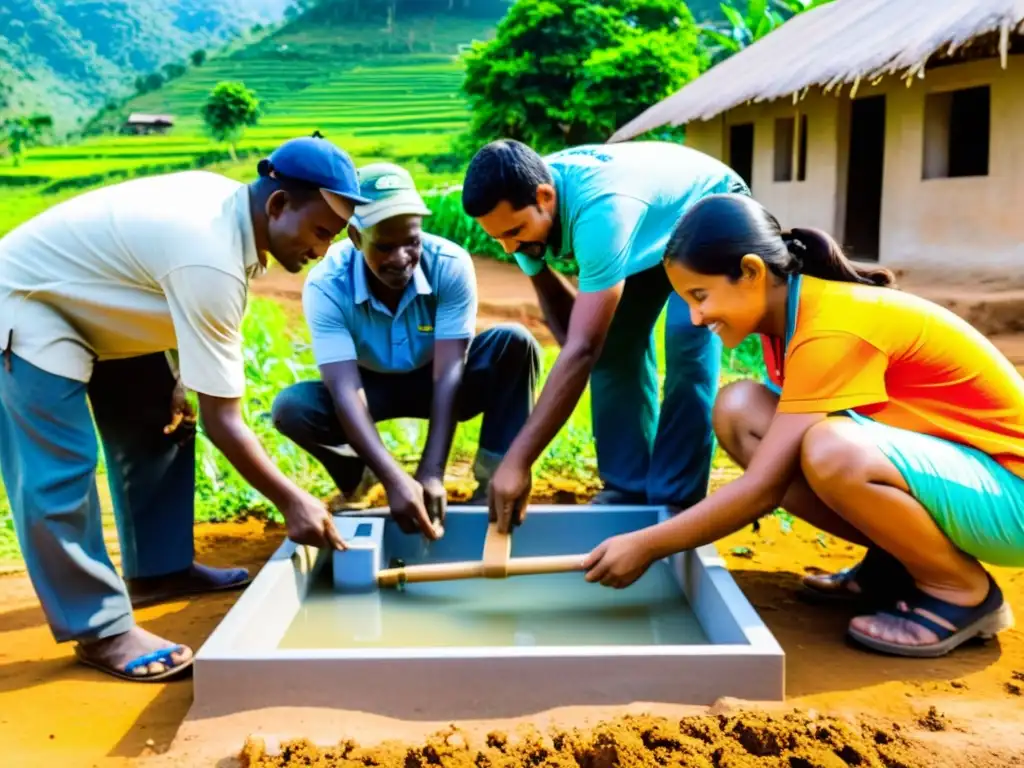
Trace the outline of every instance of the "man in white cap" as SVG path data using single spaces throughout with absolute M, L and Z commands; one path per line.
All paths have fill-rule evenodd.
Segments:
M 478 485 L 473 501 L 485 500 L 490 477 L 531 412 L 540 363 L 540 346 L 527 329 L 517 324 L 499 325 L 476 335 L 477 297 L 474 265 L 468 252 L 446 239 L 422 231 L 423 217 L 431 215 L 407 171 L 393 164 L 377 163 L 359 169 L 360 195 L 371 202 L 356 206 L 347 241 L 333 245 L 322 262 L 310 271 L 303 293 L 304 310 L 322 380 L 298 383 L 277 395 L 272 414 L 277 429 L 322 462 L 344 496 L 352 496 L 367 467 L 384 485 L 392 515 L 406 533 L 420 532 L 429 539 L 438 538 L 446 509 L 446 492 L 442 483 L 456 424 L 484 414 L 474 469 Z M 429 419 L 428 436 L 417 470 L 410 476 L 384 446 L 374 422 L 403 417 Z

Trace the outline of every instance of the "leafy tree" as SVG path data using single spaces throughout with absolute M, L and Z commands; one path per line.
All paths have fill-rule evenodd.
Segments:
M 605 141 L 615 128 L 697 76 L 704 62 L 697 27 L 685 3 L 672 0 L 519 0 L 498 25 L 495 39 L 477 44 L 465 55 L 466 71 L 463 90 L 473 110 L 468 139 L 478 143 L 501 137 L 520 139 L 542 152 L 573 144 Z
M 832 0 L 749 0 L 743 11 L 730 3 L 721 3 L 720 8 L 725 20 L 713 21 L 701 26 L 701 30 L 712 58 L 712 63 L 716 64 L 759 40 L 794 16 L 825 4 Z
M 228 143 L 232 158 L 237 160 L 236 147 L 244 132 L 245 127 L 256 125 L 260 114 L 260 103 L 254 91 L 248 89 L 243 82 L 221 81 L 213 88 L 201 111 L 202 118 L 207 129 L 214 140 Z
M 140 75 L 136 77 L 135 84 L 136 91 L 141 95 L 160 89 L 164 85 L 165 81 L 164 76 L 157 72 L 154 72 L 147 75 Z
M 207 55 L 205 49 L 197 49 L 190 54 L 190 59 L 193 66 L 198 67 L 202 66 L 205 63 Z
M 165 80 L 168 82 L 182 76 L 186 73 L 187 69 L 185 65 L 178 62 L 165 63 L 161 68 L 164 74 Z
M 32 115 L 10 118 L 0 123 L 0 135 L 6 143 L 16 166 L 20 166 L 24 153 L 26 149 L 37 144 L 46 133 L 52 131 L 53 125 L 53 118 L 47 114 L 34 114 Z

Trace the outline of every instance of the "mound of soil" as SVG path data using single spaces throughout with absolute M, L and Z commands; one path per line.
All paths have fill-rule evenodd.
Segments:
M 321 748 L 304 739 L 283 743 L 279 753 L 269 755 L 262 740 L 249 740 L 240 756 L 240 763 L 247 768 L 290 768 L 310 765 L 319 768 L 346 768 L 358 766 L 380 766 L 384 768 L 518 768 L 525 765 L 549 768 L 657 768 L 664 766 L 685 766 L 689 768 L 846 768 L 853 765 L 868 768 L 917 768 L 936 764 L 923 748 L 902 735 L 897 724 L 886 723 L 853 725 L 835 718 L 810 716 L 799 712 L 778 716 L 748 712 L 740 714 L 687 717 L 679 721 L 649 716 L 629 716 L 605 722 L 590 730 L 553 731 L 547 737 L 535 730 L 513 740 L 506 733 L 492 732 L 483 744 L 473 746 L 457 728 L 438 733 L 419 746 L 388 743 L 365 749 L 351 740 L 329 748 Z

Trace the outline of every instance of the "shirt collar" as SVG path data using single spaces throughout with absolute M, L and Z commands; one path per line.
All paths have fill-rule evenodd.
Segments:
M 251 279 L 261 276 L 266 272 L 266 267 L 261 262 L 255 244 L 255 235 L 249 203 L 249 191 L 247 186 L 243 185 L 236 193 L 235 199 L 239 228 L 242 239 L 242 251 L 244 266 L 247 276 Z
M 361 252 L 353 248 L 353 299 L 356 304 L 362 304 L 366 302 L 370 299 L 370 295 L 366 276 L 367 266 L 364 258 Z
M 368 302 L 378 308 L 382 308 L 380 302 L 373 297 L 370 291 L 367 276 L 368 267 L 363 254 L 353 247 L 353 299 L 356 304 L 362 304 Z M 412 300 L 413 296 L 428 295 L 433 293 L 432 287 L 429 280 L 423 270 L 423 262 L 422 258 L 413 273 L 412 279 L 405 289 L 396 314 L 400 314 L 404 308 Z

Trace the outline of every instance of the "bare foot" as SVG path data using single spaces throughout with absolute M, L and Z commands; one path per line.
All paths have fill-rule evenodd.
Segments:
M 885 615 L 858 616 L 851 620 L 850 627 L 856 631 L 884 642 L 908 646 L 930 645 L 939 642 L 940 638 L 935 632 L 911 619 Z M 979 606 L 986 599 L 986 592 L 974 589 L 963 591 L 939 590 L 917 586 L 925 594 L 947 602 L 969 608 Z M 898 601 L 895 606 L 897 612 L 917 615 L 953 633 L 957 632 L 961 628 L 930 611 L 917 607 L 912 610 L 905 601 Z
M 850 627 L 861 633 L 885 642 L 908 646 L 930 645 L 939 641 L 938 636 L 932 631 L 908 619 L 886 616 L 860 616 L 851 620 Z M 914 613 L 918 614 L 933 621 L 937 624 L 955 632 L 957 627 L 927 611 L 915 609 Z M 908 610 L 906 603 L 898 602 L 897 609 L 904 612 Z
M 134 661 L 149 654 L 175 647 L 174 644 L 140 627 L 134 627 L 123 634 L 87 643 L 79 643 L 76 652 L 83 661 L 90 662 L 102 668 L 113 669 L 131 676 L 143 679 L 150 676 L 159 675 L 188 662 L 192 659 L 193 651 L 189 646 L 177 645 L 175 652 L 163 655 L 166 661 L 155 661 L 135 667 L 129 671 L 128 666 Z
M 243 587 L 249 583 L 249 572 L 243 568 L 220 569 L 193 563 L 188 569 L 163 576 L 131 579 L 126 583 L 134 606 L 175 599 L 180 597 Z

